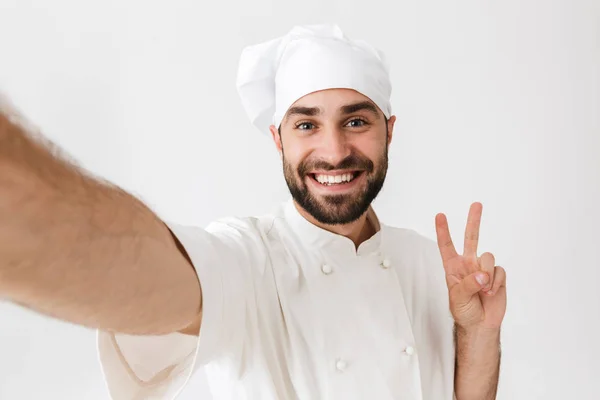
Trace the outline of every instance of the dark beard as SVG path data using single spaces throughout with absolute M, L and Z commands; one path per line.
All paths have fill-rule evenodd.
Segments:
M 379 193 L 384 183 L 388 167 L 387 145 L 386 149 L 379 160 L 377 170 L 371 160 L 352 154 L 340 162 L 337 166 L 333 166 L 323 161 L 300 163 L 295 172 L 283 155 L 283 162 L 284 176 L 288 187 L 293 198 L 300 206 L 320 223 L 331 225 L 341 225 L 353 222 L 360 218 L 367 210 Z M 316 169 L 327 170 L 344 169 L 351 169 L 362 170 L 366 177 L 366 188 L 361 192 L 357 194 L 328 195 L 317 198 L 309 191 L 305 181 L 308 171 Z

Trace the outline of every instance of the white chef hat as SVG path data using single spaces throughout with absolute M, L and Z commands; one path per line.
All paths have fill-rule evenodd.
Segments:
M 321 90 L 337 88 L 354 89 L 372 100 L 382 111 L 388 119 L 391 115 L 391 85 L 388 66 L 384 54 L 364 41 L 352 40 L 346 37 L 337 25 L 309 25 L 295 27 L 285 36 L 259 44 L 246 47 L 242 52 L 239 65 L 237 80 L 237 88 L 244 108 L 253 125 L 266 134 L 271 124 L 278 127 L 290 106 L 303 96 Z

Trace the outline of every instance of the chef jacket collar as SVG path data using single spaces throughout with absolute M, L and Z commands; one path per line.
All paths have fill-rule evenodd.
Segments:
M 294 201 L 290 198 L 285 205 L 285 215 L 287 222 L 292 230 L 296 233 L 301 240 L 312 246 L 317 246 L 321 248 L 334 249 L 345 251 L 351 251 L 357 256 L 369 254 L 375 252 L 380 252 L 382 229 L 380 222 L 371 205 L 367 212 L 367 220 L 371 222 L 376 231 L 374 235 L 359 245 L 358 249 L 356 249 L 354 243 L 347 237 L 328 231 L 317 226 L 310 222 L 301 215 L 295 205 Z

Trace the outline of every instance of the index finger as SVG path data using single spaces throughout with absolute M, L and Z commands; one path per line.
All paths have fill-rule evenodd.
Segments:
M 446 266 L 447 261 L 457 256 L 458 256 L 452 240 L 450 234 L 446 217 L 442 212 L 436 215 L 435 221 L 438 247 L 444 264 Z
M 463 255 L 466 257 L 471 257 L 476 256 L 478 244 L 482 211 L 482 203 L 476 202 L 471 205 L 469 212 L 465 233 Z

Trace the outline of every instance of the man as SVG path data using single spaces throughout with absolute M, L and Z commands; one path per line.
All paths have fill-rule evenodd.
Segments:
M 113 399 L 167 399 L 176 397 L 196 368 L 204 365 L 216 399 L 446 399 L 495 399 L 500 363 L 500 327 L 506 307 L 505 271 L 496 265 L 492 253 L 476 254 L 482 205 L 474 202 L 469 212 L 463 256 L 456 254 L 443 213 L 436 216 L 437 244 L 411 230 L 382 225 L 370 205 L 383 185 L 395 120 L 390 107 L 391 86 L 383 54 L 365 43 L 348 39 L 335 25 L 296 27 L 287 36 L 245 49 L 240 62 L 238 89 L 245 108 L 255 127 L 270 133 L 283 162 L 284 176 L 293 198 L 267 216 L 225 219 L 202 229 L 164 223 L 137 200 L 117 188 L 93 178 L 53 154 L 21 128 L 18 119 L 2 115 L 0 129 L 0 294 L 15 302 L 57 318 L 97 329 L 100 360 Z

